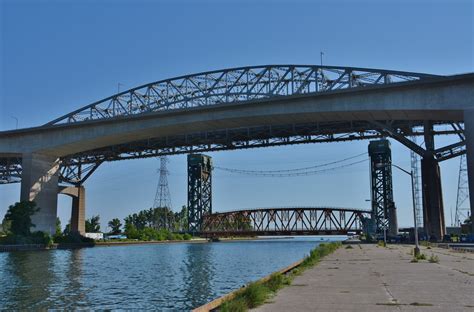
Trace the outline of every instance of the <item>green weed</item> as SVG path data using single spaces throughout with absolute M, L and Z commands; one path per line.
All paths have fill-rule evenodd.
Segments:
M 293 277 L 298 275 L 306 269 L 313 266 L 318 263 L 321 258 L 333 252 L 342 245 L 340 242 L 336 242 L 327 244 L 323 243 L 311 251 L 309 255 L 305 257 L 301 264 L 285 275 L 278 273 L 273 274 L 266 282 L 256 282 L 252 283 L 237 293 L 233 299 L 224 303 L 219 307 L 219 311 L 234 312 L 247 311 L 248 309 L 256 307 L 262 304 L 275 293 L 284 286 L 290 285 Z
M 432 253 L 428 261 L 431 263 L 439 263 L 439 257 L 433 254 Z

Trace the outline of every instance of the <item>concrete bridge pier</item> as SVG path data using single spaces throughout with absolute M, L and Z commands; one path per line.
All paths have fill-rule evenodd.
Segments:
M 442 193 L 441 178 L 440 167 L 434 156 L 433 152 L 435 148 L 434 144 L 433 127 L 431 122 L 427 121 L 424 126 L 425 138 L 425 144 L 427 152 L 421 159 L 422 190 L 423 198 L 424 229 L 426 234 L 430 236 L 431 239 L 438 240 L 442 240 L 445 234 L 445 226 L 444 209 Z
M 84 186 L 59 186 L 59 194 L 63 194 L 72 197 L 71 220 L 71 233 L 77 233 L 83 235 L 85 234 L 85 190 Z
M 423 194 L 423 203 L 424 225 L 425 233 L 429 235 L 431 239 L 442 240 L 445 234 L 445 226 L 444 211 L 442 193 L 440 169 L 439 165 L 432 155 L 430 156 L 426 156 L 421 159 L 422 182 Z
M 467 162 L 468 177 L 469 191 L 469 195 L 471 215 L 471 221 L 474 214 L 474 109 L 469 109 L 464 111 L 464 116 L 465 130 L 464 130 L 466 142 Z M 472 222 L 471 233 L 474 233 L 474 222 Z
M 26 153 L 22 155 L 22 167 L 23 167 L 21 183 L 21 194 L 20 199 L 23 201 L 35 201 L 40 210 L 32 216 L 32 223 L 36 225 L 31 231 L 42 231 L 52 235 L 55 231 L 55 225 L 57 213 L 58 174 L 59 170 L 59 159 L 53 156 L 36 153 Z

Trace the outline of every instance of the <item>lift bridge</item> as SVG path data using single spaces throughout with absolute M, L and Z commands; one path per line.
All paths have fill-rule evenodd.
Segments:
M 85 182 L 104 162 L 179 154 L 195 154 L 213 151 L 243 149 L 281 145 L 380 139 L 389 136 L 420 156 L 423 200 L 424 230 L 435 239 L 441 239 L 445 233 L 439 162 L 466 154 L 468 175 L 474 172 L 474 144 L 474 73 L 447 76 L 392 70 L 334 66 L 302 65 L 264 65 L 224 69 L 159 80 L 118 93 L 78 109 L 38 127 L 0 132 L 0 183 L 21 183 L 20 200 L 35 200 L 41 210 L 31 218 L 37 230 L 54 233 L 57 210 L 58 193 L 73 196 L 71 219 L 72 231 L 83 233 L 85 210 Z M 443 146 L 435 146 L 434 137 L 449 134 L 459 135 L 459 141 Z M 198 229 L 207 211 L 190 211 L 191 227 Z M 415 136 L 423 137 L 424 147 L 409 139 Z M 198 202 L 206 202 L 208 197 L 194 198 L 191 206 Z M 204 177 L 207 172 L 196 172 Z
M 247 236 L 298 235 L 335 235 L 360 234 L 365 230 L 368 218 L 370 217 L 371 211 L 352 209 L 329 207 L 289 207 L 285 208 L 266 208 L 232 211 L 205 215 L 203 219 L 202 228 L 200 234 L 206 237 Z

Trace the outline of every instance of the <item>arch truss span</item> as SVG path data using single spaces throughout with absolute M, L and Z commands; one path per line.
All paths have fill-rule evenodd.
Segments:
M 152 112 L 199 107 L 218 104 L 252 101 L 277 97 L 315 93 L 373 85 L 386 84 L 423 79 L 438 76 L 426 74 L 387 70 L 349 67 L 305 65 L 266 65 L 261 66 L 233 68 L 206 72 L 162 80 L 140 86 L 114 95 L 86 106 L 52 121 L 45 125 L 51 125 L 75 123 L 90 120 L 99 120 L 125 116 L 138 115 Z
M 367 221 L 370 217 L 370 211 L 366 210 L 325 207 L 291 207 L 289 208 L 273 208 L 242 210 L 220 213 L 216 213 L 204 216 L 200 234 L 207 237 L 248 236 L 297 235 L 345 235 L 349 233 L 361 233 L 365 228 Z

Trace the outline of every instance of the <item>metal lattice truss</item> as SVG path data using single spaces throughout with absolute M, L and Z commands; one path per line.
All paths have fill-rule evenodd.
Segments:
M 187 217 L 188 221 L 188 232 L 195 233 L 200 231 L 202 226 L 202 219 L 204 215 L 212 214 L 212 161 L 210 157 L 201 154 L 188 155 L 188 206 L 187 204 L 188 213 Z
M 260 235 L 344 235 L 350 233 L 361 233 L 364 228 L 364 223 L 366 219 L 370 217 L 370 211 L 354 209 L 335 208 L 323 207 L 298 207 L 294 208 L 275 208 L 244 210 L 226 212 L 213 214 L 204 216 L 201 235 L 210 237 L 215 236 L 237 236 Z
M 433 75 L 386 70 L 344 67 L 301 65 L 271 65 L 267 66 L 243 67 L 202 73 L 163 80 L 128 90 L 91 104 L 50 122 L 46 125 L 64 124 L 143 114 L 159 111 L 190 108 L 223 103 L 242 102 L 250 102 L 261 99 L 318 93 L 364 86 L 388 84 L 437 77 Z M 423 121 L 382 121 L 378 122 L 356 121 L 345 122 L 317 122 L 306 124 L 290 124 L 226 129 L 164 137 L 154 138 L 101 148 L 67 156 L 61 159 L 60 182 L 79 185 L 84 182 L 103 162 L 174 154 L 195 153 L 224 150 L 322 142 L 335 142 L 378 138 L 384 136 L 391 136 L 421 155 L 425 151 L 405 137 L 411 135 L 423 135 L 423 130 L 414 133 L 412 128 L 422 128 Z M 20 182 L 21 172 L 21 159 L 0 162 L 0 183 Z M 465 143 L 461 142 L 435 151 L 438 160 L 445 160 L 465 153 Z M 462 134 L 463 128 L 457 124 L 452 124 L 454 129 L 435 129 L 433 134 Z M 440 125 L 448 124 L 452 121 L 439 121 Z
M 263 126 L 228 129 L 159 138 L 133 142 L 71 155 L 62 159 L 59 178 L 61 182 L 72 184 L 81 184 L 104 162 L 131 159 L 154 157 L 165 155 L 197 153 L 237 149 L 244 149 L 283 145 L 334 142 L 374 139 L 389 135 L 377 130 L 367 130 L 375 128 L 367 121 L 348 121 L 346 122 L 319 122 L 303 124 L 292 124 L 276 126 Z M 20 181 L 21 171 L 21 158 L 12 158 L 8 160 L 9 167 L 5 158 L 0 164 L 0 183 L 11 183 Z M 390 129 L 395 129 L 398 137 L 423 135 L 423 129 L 415 129 L 424 123 L 421 121 L 399 121 L 390 123 Z M 454 128 L 450 129 L 441 127 L 434 130 L 435 135 L 462 134 L 463 129 Z M 448 149 L 438 153 L 437 157 L 448 154 L 447 160 L 465 152 L 465 148 L 457 152 Z M 440 122 L 441 125 L 447 122 Z
M 371 182 L 372 204 L 372 219 L 375 220 L 375 227 L 376 233 L 383 233 L 384 229 L 390 228 L 391 224 L 390 225 L 391 210 L 396 208 L 393 199 L 392 175 L 391 160 L 391 155 L 381 154 L 383 155 L 374 155 L 371 159 Z
M 22 165 L 22 161 L 21 157 L 8 157 L 4 158 L 0 158 L 0 184 L 16 183 L 21 181 Z
M 84 107 L 50 122 L 46 125 L 73 123 L 90 120 L 97 120 L 142 114 L 166 110 L 181 109 L 219 104 L 252 101 L 277 97 L 330 91 L 370 85 L 395 83 L 437 76 L 425 74 L 407 72 L 360 68 L 305 65 L 268 65 L 263 66 L 235 68 L 201 73 L 163 80 L 140 86 L 117 94 Z

